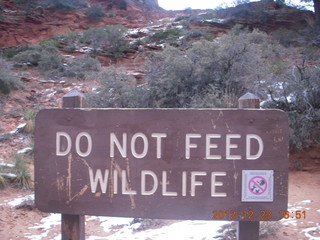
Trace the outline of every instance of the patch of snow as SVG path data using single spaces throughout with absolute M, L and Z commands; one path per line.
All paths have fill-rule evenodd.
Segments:
M 13 164 L 6 163 L 4 162 L 0 162 L 0 167 L 10 168 L 14 168 L 16 166 Z
M 17 154 L 24 154 L 32 151 L 33 149 L 30 147 L 28 147 L 17 151 Z
M 25 237 L 28 239 L 33 240 L 37 240 L 48 239 L 47 237 L 49 232 L 52 227 L 53 226 L 62 224 L 61 223 L 61 214 L 50 214 L 49 216 L 42 219 L 41 218 L 41 223 L 37 223 L 36 226 L 28 228 L 31 229 L 40 229 L 41 231 L 45 231 L 40 234 L 28 236 Z M 60 236 L 56 236 L 55 239 L 62 239 L 60 238 L 62 237 L 58 238 Z M 25 235 L 27 235 L 26 233 Z
M 291 218 L 285 219 L 284 218 L 279 221 L 282 222 L 283 225 L 286 226 L 290 225 L 297 226 L 297 220 L 295 219 L 289 219 Z
M 301 232 L 306 236 L 308 240 L 320 240 L 320 234 L 319 236 L 320 231 L 320 227 L 318 223 L 317 226 L 304 229 Z
M 67 60 L 72 60 L 76 57 L 72 55 L 63 55 L 64 59 L 65 57 L 65 60 L 69 61 Z
M 106 233 L 109 233 L 110 235 L 106 237 L 90 236 L 87 240 L 114 239 L 125 239 L 140 240 L 151 239 L 156 240 L 179 239 L 201 239 L 206 240 L 212 239 L 212 237 L 218 234 L 218 230 L 224 225 L 225 225 L 231 222 L 219 221 L 183 221 L 172 224 L 168 226 L 164 226 L 159 228 L 146 230 L 137 232 L 136 231 L 140 225 L 140 223 L 130 224 L 134 218 L 98 217 L 90 217 L 87 221 L 97 220 L 101 222 L 100 226 L 101 225 Z M 112 227 L 116 227 L 118 231 L 112 230 Z
M 205 15 L 209 12 L 200 12 L 198 15 L 198 16 Z
M 25 201 L 34 200 L 34 194 L 32 194 L 22 197 L 17 198 L 8 202 L 7 204 L 12 207 L 15 207 L 19 205 Z
M 21 123 L 23 124 L 18 125 L 18 127 L 14 130 L 9 133 L 11 134 L 16 134 L 22 131 L 26 125 L 26 123 Z
M 299 204 L 303 204 L 304 205 L 312 202 L 312 200 L 304 200 L 302 201 L 297 203 L 297 206 Z
M 93 51 L 93 48 L 85 46 L 85 47 L 80 48 L 78 51 L 78 52 L 85 53 L 89 53 Z
M 3 11 L 6 13 L 16 13 L 18 11 L 13 10 L 5 9 Z
M 149 33 L 150 31 L 148 27 L 144 28 L 139 28 L 128 30 L 127 35 L 132 35 L 140 33 Z

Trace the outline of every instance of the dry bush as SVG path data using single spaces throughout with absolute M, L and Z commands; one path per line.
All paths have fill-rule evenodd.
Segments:
M 26 160 L 23 155 L 19 154 L 17 154 L 13 156 L 15 164 L 15 171 L 16 177 L 13 181 L 13 185 L 14 187 L 26 190 L 28 190 L 32 189 L 32 182 L 28 167 L 26 161 Z
M 5 188 L 7 184 L 7 183 L 4 177 L 0 175 L 0 190 Z M 0 168 L 0 172 L 1 174 L 1 170 Z
M 0 59 L 0 95 L 3 94 L 9 94 L 11 91 L 22 87 L 22 83 L 21 82 L 18 78 L 14 76 L 12 69 L 9 63 L 5 60 L 1 58 Z

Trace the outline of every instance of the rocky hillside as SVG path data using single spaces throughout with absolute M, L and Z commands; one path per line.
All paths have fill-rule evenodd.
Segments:
M 90 0 L 86 8 L 77 9 L 70 11 L 65 11 L 57 9 L 45 8 L 40 5 L 36 7 L 29 7 L 25 4 L 14 4 L 14 0 L 3 0 L 0 12 L 0 48 L 15 46 L 21 44 L 38 42 L 56 34 L 68 32 L 81 31 L 93 26 L 100 26 L 116 24 L 123 25 L 129 27 L 140 27 L 145 26 L 149 22 L 163 17 L 167 14 L 162 11 L 151 14 L 151 11 L 161 10 L 156 0 L 130 0 L 126 1 L 120 0 Z M 95 5 L 100 6 L 106 16 L 98 22 L 92 21 L 86 17 L 85 13 L 88 8 Z
M 196 16 L 199 11 L 186 12 L 163 11 L 159 6 L 157 0 L 94 0 L 88 1 L 89 5 L 85 8 L 77 9 L 70 11 L 64 11 L 57 9 L 45 8 L 40 5 L 32 8 L 22 4 L 14 4 L 14 0 L 3 0 L 0 14 L 0 48 L 4 48 L 29 43 L 35 43 L 48 38 L 51 36 L 68 32 L 79 32 L 92 27 L 111 25 L 122 25 L 128 28 L 135 28 L 148 26 L 149 23 L 167 17 L 173 17 L 176 15 L 192 15 L 190 19 L 191 28 L 199 27 L 208 29 L 213 32 L 222 32 L 236 24 L 242 24 L 251 28 L 258 28 L 268 32 L 274 31 L 278 29 L 284 29 L 297 30 L 306 28 L 313 23 L 313 13 L 309 11 L 298 11 L 292 8 L 282 8 L 275 3 L 267 3 L 255 2 L 227 9 L 221 10 L 216 14 L 212 14 L 212 11 L 202 11 L 202 15 Z M 105 15 L 98 21 L 93 21 L 86 17 L 86 9 L 96 5 L 101 7 Z
M 221 10 L 201 10 L 165 11 L 159 8 L 157 0 L 95 0 L 87 1 L 88 5 L 70 10 L 63 10 L 44 6 L 31 7 L 25 4 L 19 4 L 12 0 L 2 0 L 0 16 L 0 46 L 2 55 L 7 58 L 8 65 L 15 66 L 13 73 L 23 86 L 7 95 L 0 95 L 1 110 L 0 115 L 1 126 L 0 131 L 0 159 L 5 162 L 13 162 L 11 156 L 19 150 L 32 147 L 32 130 L 25 130 L 26 126 L 31 124 L 28 111 L 34 112 L 42 108 L 54 108 L 61 107 L 62 96 L 73 89 L 86 93 L 93 91 L 99 86 L 99 76 L 90 76 L 90 81 L 84 81 L 85 72 L 83 62 L 87 56 L 93 67 L 88 69 L 88 72 L 110 68 L 122 69 L 126 75 L 133 78 L 136 84 L 144 84 L 143 78 L 146 70 L 144 65 L 153 53 L 161 51 L 167 46 L 172 46 L 187 49 L 195 42 L 205 39 L 212 40 L 221 36 L 236 25 L 241 24 L 250 29 L 259 29 L 270 34 L 280 35 L 279 39 L 285 43 L 299 45 L 303 39 L 301 35 L 297 36 L 296 32 L 312 29 L 313 25 L 313 12 L 299 10 L 289 7 L 282 7 L 274 3 L 255 2 Z M 110 27 L 110 32 L 115 25 L 127 27 L 124 31 L 121 27 L 113 28 L 113 31 L 122 31 L 118 43 L 125 43 L 125 48 L 112 50 L 109 42 L 98 44 L 98 40 L 90 38 L 93 34 L 98 34 L 102 28 Z M 51 54 L 50 44 L 54 45 L 58 52 L 47 56 L 53 59 L 30 59 L 30 51 L 37 56 L 44 54 Z M 97 20 L 89 17 L 88 10 L 94 6 L 98 6 L 103 13 Z M 58 65 L 52 72 L 47 70 L 56 59 Z M 39 43 L 43 45 L 31 45 Z

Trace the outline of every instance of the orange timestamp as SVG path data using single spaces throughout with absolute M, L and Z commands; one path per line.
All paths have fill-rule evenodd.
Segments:
M 307 214 L 305 210 L 285 211 L 279 211 L 275 213 L 269 210 L 265 210 L 255 211 L 251 210 L 241 211 L 230 210 L 224 211 L 213 210 L 212 213 L 211 219 L 218 220 L 233 220 L 237 221 L 240 220 L 254 220 L 258 221 L 263 220 L 270 220 L 274 217 L 287 219 L 291 218 L 300 219 L 306 219 Z

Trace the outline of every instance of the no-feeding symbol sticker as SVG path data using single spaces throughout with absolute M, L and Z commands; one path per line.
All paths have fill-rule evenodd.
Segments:
M 243 170 L 242 173 L 242 202 L 272 202 L 273 200 L 273 170 Z
M 251 193 L 255 195 L 260 195 L 264 193 L 267 189 L 267 182 L 265 178 L 260 176 L 254 176 L 256 177 L 252 177 L 249 181 L 249 185 L 248 186 Z

